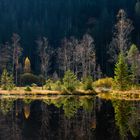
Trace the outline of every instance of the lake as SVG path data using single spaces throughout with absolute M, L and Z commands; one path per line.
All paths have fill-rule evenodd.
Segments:
M 101 99 L 95 96 L 11 96 L 2 96 L 1 94 L 0 99 L 0 140 L 119 140 L 124 139 L 133 140 L 139 140 L 140 138 L 139 131 L 140 133 L 140 101 L 129 101 L 113 99 L 114 100 L 109 100 Z

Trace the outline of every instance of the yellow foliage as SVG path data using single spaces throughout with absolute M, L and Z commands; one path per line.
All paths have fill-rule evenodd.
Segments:
M 24 72 L 26 73 L 30 73 L 31 71 L 31 65 L 30 61 L 28 57 L 26 57 L 24 65 Z
M 113 85 L 113 78 L 110 78 L 106 77 L 108 78 L 103 78 L 98 80 L 94 82 L 94 86 L 97 87 L 111 88 Z

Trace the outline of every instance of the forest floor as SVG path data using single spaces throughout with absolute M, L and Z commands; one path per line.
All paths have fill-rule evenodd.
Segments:
M 8 91 L 10 90 L 4 90 L 0 89 L 0 95 L 95 95 L 96 93 L 95 91 L 91 91 L 77 90 L 73 92 L 57 91 L 47 90 L 43 89 L 40 87 L 35 88 L 31 88 L 31 91 L 26 91 L 26 89 L 25 91 L 26 87 L 17 87 L 13 90 Z

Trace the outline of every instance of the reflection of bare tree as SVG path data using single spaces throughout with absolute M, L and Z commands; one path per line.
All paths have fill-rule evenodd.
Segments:
M 85 110 L 84 110 L 82 106 L 76 111 L 76 112 L 74 116 L 70 118 L 61 113 L 59 117 L 60 117 L 59 126 L 59 138 L 57 139 L 62 140 L 89 140 L 94 138 L 93 130 L 97 129 L 96 128 L 96 119 L 95 106 L 94 106 L 93 107 L 91 111 Z M 94 103 L 93 99 L 92 101 L 93 105 L 94 105 Z M 82 105 L 84 104 L 83 102 Z M 92 106 L 91 103 L 90 105 Z M 94 124 L 94 128 L 93 126 Z
M 50 139 L 49 136 L 50 132 L 49 131 L 49 119 L 50 117 L 48 108 L 47 104 L 46 104 L 43 102 L 41 103 L 42 113 L 41 127 L 40 130 L 40 140 L 44 139 L 45 140 L 45 139 L 49 140 Z
M 16 118 L 16 114 L 13 106 L 11 106 L 11 109 L 7 111 L 8 110 L 6 109 L 4 110 L 8 112 L 5 113 L 7 114 L 0 113 L 0 139 L 3 140 L 21 140 L 21 130 L 18 124 L 18 119 Z
M 0 112 L 0 139 L 11 140 L 30 140 L 34 139 L 39 140 L 56 140 L 90 140 L 94 138 L 95 137 L 93 132 L 96 128 L 96 117 L 95 108 L 96 110 L 94 99 L 87 98 L 85 97 L 81 98 L 77 97 L 75 99 L 71 96 L 70 98 L 68 97 L 54 99 L 50 99 L 45 102 L 46 101 L 35 101 L 37 100 L 31 101 L 27 100 L 23 102 L 21 100 L 19 101 L 14 101 L 9 111 L 9 108 L 6 114 L 2 114 L 2 112 Z M 72 108 L 69 106 L 73 104 Z M 67 116 L 65 113 L 68 113 Z M 71 115 L 69 117 L 68 114 L 69 114 Z

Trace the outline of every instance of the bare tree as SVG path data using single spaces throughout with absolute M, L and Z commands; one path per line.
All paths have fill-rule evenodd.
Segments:
M 93 75 L 94 70 L 95 72 L 96 63 L 96 59 L 94 47 L 94 40 L 89 34 L 85 34 L 83 37 L 83 38 L 80 45 L 81 48 L 79 48 L 80 56 L 81 56 L 82 72 L 82 77 L 86 77 L 90 75 Z
M 70 40 L 69 40 L 66 38 L 65 37 L 62 41 L 61 46 L 61 48 L 59 48 L 58 53 L 59 62 L 59 66 L 60 70 L 61 70 L 65 73 L 67 70 L 71 70 L 71 62 L 72 64 L 71 60 L 73 51 L 72 53 L 72 49 L 71 45 L 72 47 Z
M 12 41 L 12 46 L 13 60 L 13 64 L 12 69 L 14 70 L 12 70 L 15 77 L 15 82 L 17 85 L 18 79 L 18 74 L 19 64 L 19 60 L 22 54 L 22 50 L 23 50 L 20 45 L 20 43 L 19 43 L 21 38 L 20 37 L 18 34 L 14 33 L 13 32 Z
M 111 57 L 111 62 L 116 62 L 117 58 L 119 53 L 121 52 L 125 54 L 126 54 L 131 44 L 130 39 L 130 33 L 132 32 L 133 28 L 132 22 L 131 20 L 127 18 L 127 16 L 126 12 L 122 9 L 120 10 L 119 11 L 117 17 L 118 22 L 117 23 L 115 26 L 114 36 L 113 37 L 112 41 L 109 46 L 109 53 Z
M 9 72 L 11 68 L 11 57 L 12 59 L 11 47 L 7 41 L 5 44 L 1 44 L 0 47 L 0 65 L 1 63 L 0 67 L 0 71 L 4 71 L 2 70 L 6 68 Z
M 38 50 L 41 62 L 41 71 L 42 75 L 46 77 L 47 79 L 48 68 L 49 70 L 49 64 L 51 52 L 49 46 L 48 39 L 45 37 L 38 39 L 37 42 L 38 46 Z
M 86 34 L 82 37 L 84 38 L 80 41 L 79 41 L 73 37 L 69 38 L 71 39 L 67 39 L 65 38 L 62 42 L 62 46 L 63 47 L 59 48 L 58 54 L 59 66 L 62 72 L 63 70 L 64 74 L 67 70 L 70 70 L 74 72 L 79 78 L 84 77 L 88 77 L 86 76 L 91 75 L 93 76 L 95 72 L 96 63 L 96 59 L 94 47 L 94 41 L 92 37 L 90 35 Z

